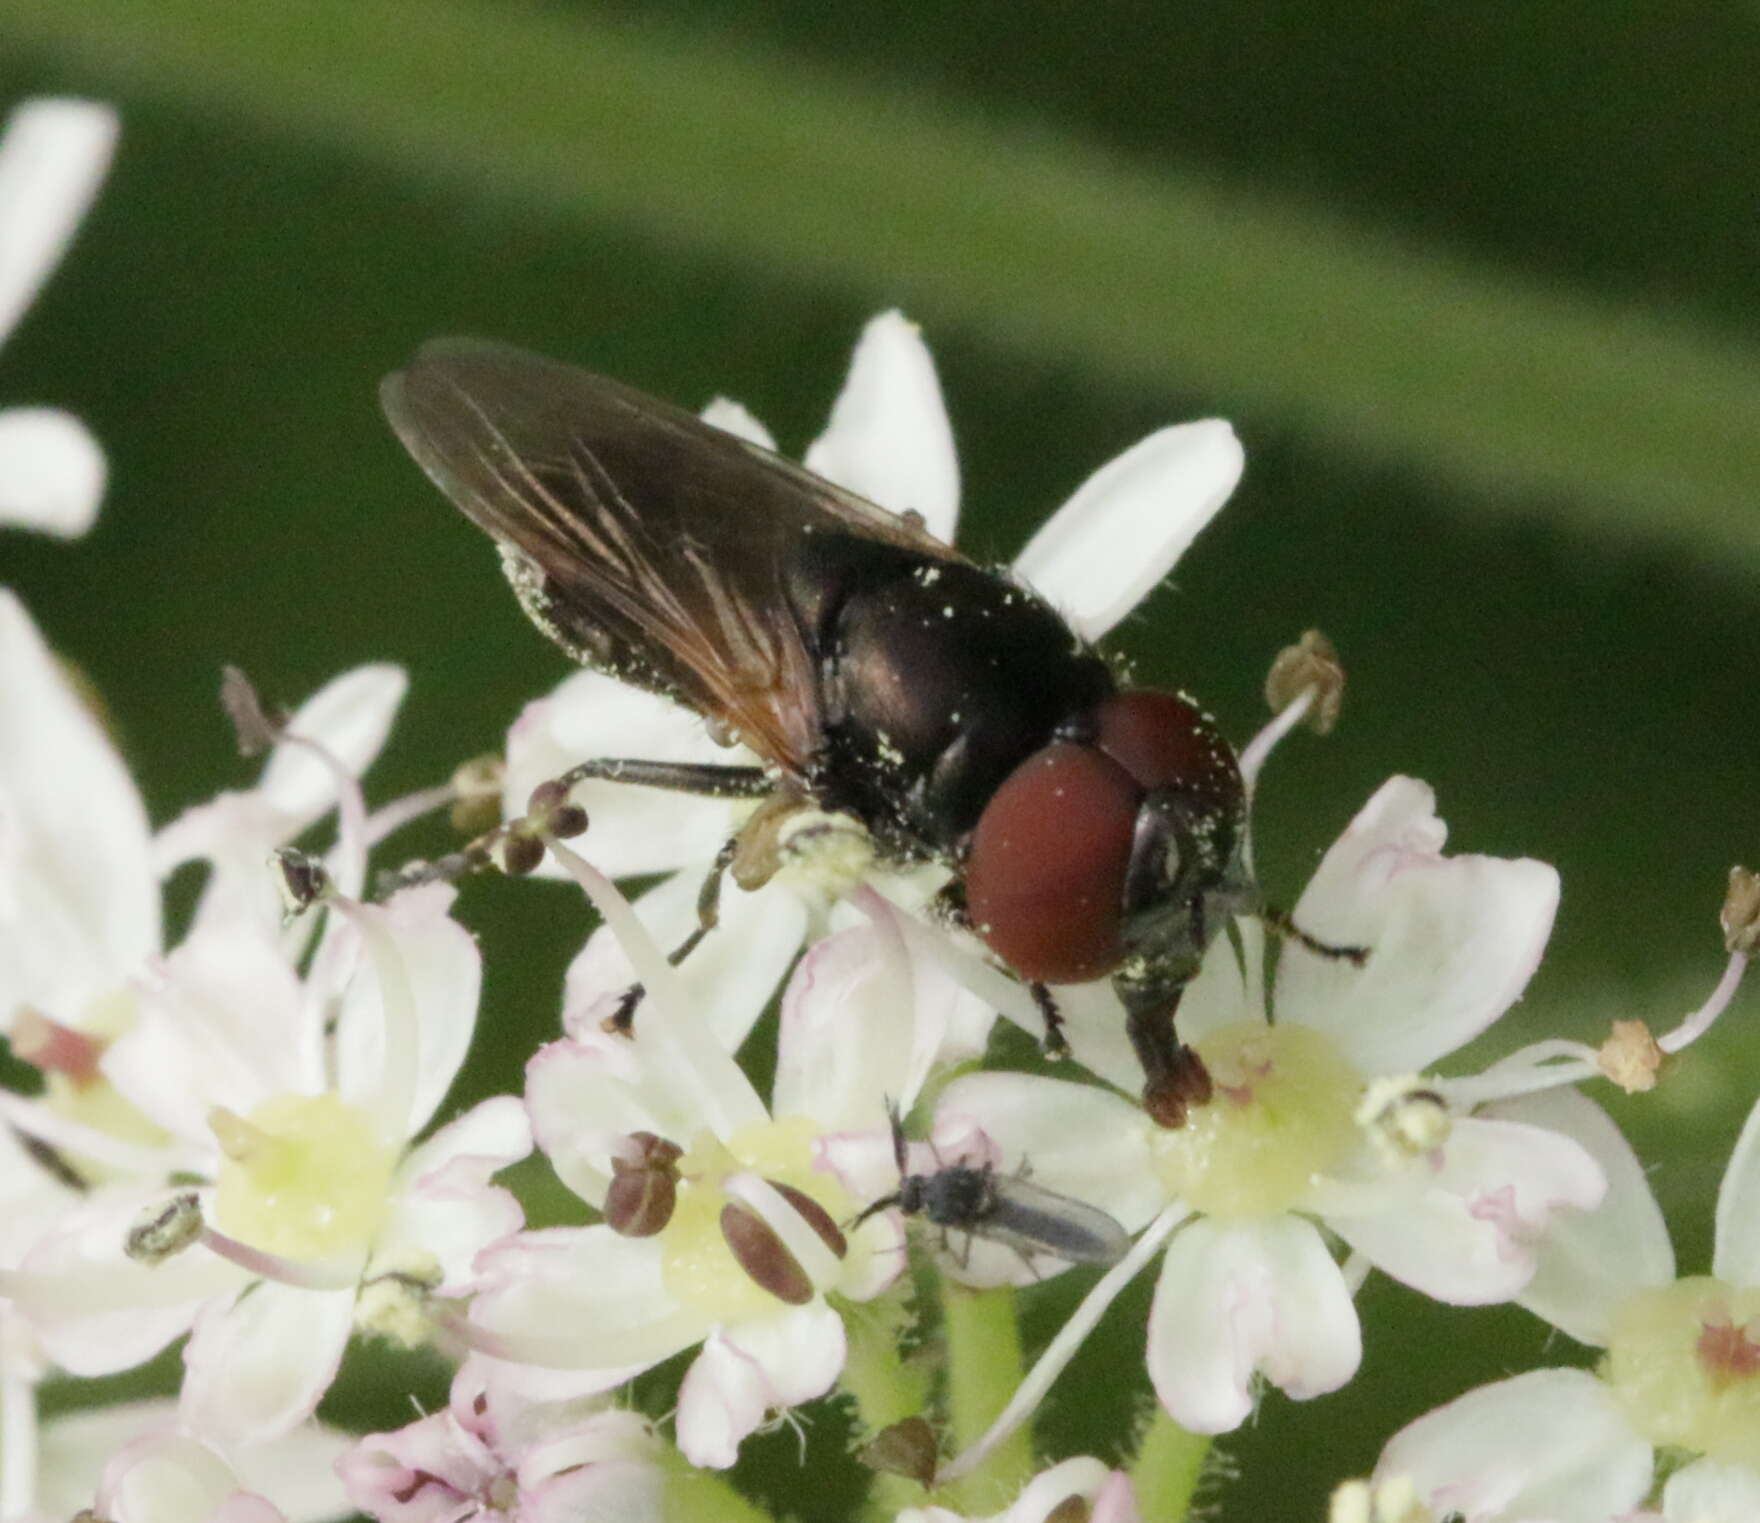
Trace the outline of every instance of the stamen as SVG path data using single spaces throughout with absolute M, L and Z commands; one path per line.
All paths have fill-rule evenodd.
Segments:
M 1297 696 L 1257 733 L 1240 754 L 1241 773 L 1250 799 L 1260 773 L 1276 746 L 1304 720 L 1316 701 L 1314 690 L 1308 689 Z
M 0 1091 L 0 1119 L 25 1136 L 41 1141 L 69 1157 L 85 1160 L 127 1175 L 161 1175 L 195 1164 L 197 1156 L 184 1147 L 152 1148 L 124 1141 L 104 1131 L 56 1114 L 38 1100 Z
M 798 1209 L 769 1181 L 749 1172 L 730 1175 L 723 1183 L 724 1192 L 756 1213 L 776 1236 L 817 1287 L 834 1284 L 840 1272 L 839 1259 L 815 1225 L 809 1223 Z
M 359 931 L 373 963 L 384 1024 L 383 1065 L 375 1091 L 374 1109 L 388 1138 L 407 1139 L 420 1057 L 421 1027 L 403 956 L 383 923 L 384 909 L 362 905 L 353 898 L 339 895 L 331 902 Z
M 44 1073 L 59 1073 L 78 1086 L 87 1086 L 99 1078 L 99 1065 L 106 1043 L 58 1022 L 30 1006 L 25 1006 L 16 1013 L 9 1035 L 13 1055 Z
M 1704 1034 L 1727 1009 L 1745 976 L 1749 961 L 1748 953 L 1734 949 L 1719 982 L 1705 1002 L 1673 1030 L 1658 1039 L 1658 1045 L 1666 1052 L 1672 1054 L 1680 1051 Z
M 360 1261 L 320 1263 L 295 1259 L 256 1248 L 205 1224 L 200 1231 L 199 1241 L 213 1253 L 257 1276 L 301 1288 L 324 1291 L 349 1289 L 359 1284 Z
M 1177 1202 L 1163 1209 L 1126 1255 L 1099 1280 L 1061 1328 L 998 1417 L 982 1437 L 937 1474 L 937 1485 L 946 1485 L 974 1471 L 1028 1419 L 1108 1308 L 1136 1275 L 1154 1259 L 1169 1236 L 1190 1214 L 1189 1208 Z

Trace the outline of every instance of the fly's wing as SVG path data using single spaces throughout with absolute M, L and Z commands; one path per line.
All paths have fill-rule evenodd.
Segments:
M 992 1182 L 994 1193 L 990 1211 L 974 1229 L 980 1236 L 1013 1246 L 1024 1254 L 1049 1253 L 1075 1263 L 1111 1264 L 1123 1257 L 1130 1247 L 1130 1239 L 1124 1228 L 1107 1213 L 1083 1201 L 1050 1191 L 1018 1177 L 996 1177 Z
M 791 556 L 806 534 L 834 531 L 888 542 L 938 559 L 959 561 L 957 553 L 898 517 L 684 411 L 612 380 L 504 345 L 445 338 L 425 345 L 407 370 L 388 376 L 380 391 L 385 411 L 399 438 L 442 491 L 501 546 L 509 577 L 532 619 L 576 659 L 675 699 L 730 727 L 761 756 L 789 771 L 800 771 L 820 738 L 814 663 L 792 614 L 784 579 Z

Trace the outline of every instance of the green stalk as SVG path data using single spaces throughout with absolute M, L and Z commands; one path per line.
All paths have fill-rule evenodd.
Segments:
M 669 1523 L 776 1523 L 771 1515 L 739 1492 L 717 1472 L 695 1468 L 675 1449 L 668 1446 L 663 1452 L 661 1463 L 665 1475 L 663 1512 Z
M 839 1386 L 854 1399 L 860 1431 L 869 1437 L 908 1417 L 926 1415 L 929 1397 L 928 1373 L 905 1359 L 901 1350 L 912 1323 L 902 1287 L 869 1303 L 839 1305 L 845 1323 L 848 1351 Z M 902 1476 L 879 1472 L 874 1476 L 865 1511 L 873 1519 L 889 1519 L 904 1507 L 923 1504 L 923 1487 Z
M 943 1275 L 940 1280 L 947 1367 L 947 1411 L 951 1453 L 960 1454 L 978 1440 L 1011 1398 L 1025 1375 L 1013 1287 L 973 1290 Z M 1029 1433 L 1023 1426 L 1007 1439 L 979 1470 L 946 1488 L 952 1506 L 991 1513 L 1006 1504 L 1034 1474 L 1035 1464 Z
M 1190 1516 L 1193 1498 L 1200 1481 L 1212 1441 L 1209 1437 L 1190 1433 L 1173 1421 L 1157 1402 L 1154 1415 L 1129 1472 L 1144 1523 L 1181 1523 Z
M 1467 500 L 1570 516 L 1605 538 L 1664 537 L 1730 564 L 1760 565 L 1760 354 L 1652 310 L 1619 310 L 1207 174 L 1133 164 L 1030 123 L 999 122 L 795 58 L 561 8 L 539 9 L 493 0 L 280 0 L 274 4 L 219 4 L 207 0 L 2 0 L 0 43 L 47 52 L 93 91 L 129 90 L 326 144 L 488 200 L 522 200 L 545 216 L 623 223 L 657 239 L 722 255 L 765 274 L 838 287 L 867 305 L 901 301 L 939 329 L 951 323 L 1122 384 L 1213 397 L 1231 410 L 1286 416 L 1352 457 L 1395 459 L 1485 490 Z

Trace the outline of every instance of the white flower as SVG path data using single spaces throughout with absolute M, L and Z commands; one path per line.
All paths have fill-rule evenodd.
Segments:
M 648 1421 L 635 1412 L 611 1408 L 603 1398 L 579 1398 L 553 1377 L 557 1390 L 534 1398 L 529 1377 L 512 1382 L 494 1361 L 471 1358 L 454 1377 L 448 1407 L 392 1433 L 371 1434 L 359 1440 L 340 1461 L 339 1469 L 353 1506 L 383 1523 L 450 1523 L 473 1516 L 504 1515 L 526 1523 L 569 1523 L 585 1519 L 615 1519 L 619 1523 L 662 1523 L 666 1515 L 660 1441 Z
M 481 964 L 473 940 L 447 916 L 451 890 L 436 885 L 407 892 L 383 907 L 333 901 L 347 923 L 321 947 L 303 985 L 277 946 L 238 923 L 193 935 L 140 991 L 137 1019 L 105 1052 L 102 1069 L 119 1094 L 169 1138 L 183 1175 L 201 1183 L 168 1193 L 156 1183 L 95 1193 L 66 1213 L 1 1282 L 62 1367 L 85 1374 L 126 1367 L 191 1325 L 181 1409 L 192 1430 L 224 1444 L 252 1443 L 286 1431 L 309 1415 L 333 1377 L 355 1325 L 415 1341 L 424 1332 L 423 1295 L 461 1290 L 476 1252 L 521 1225 L 518 1204 L 489 1178 L 530 1149 L 523 1108 L 511 1096 L 489 1100 L 413 1146 L 435 1113 L 466 1053 L 474 1023 Z M 198 1243 L 150 1269 L 123 1256 L 146 1203 L 193 1217 L 181 1200 L 192 1187 L 200 1210 Z
M 967 1019 L 964 995 L 920 956 L 903 919 L 874 897 L 872 922 L 819 943 L 800 966 L 784 999 L 776 1079 L 769 1107 L 709 1030 L 684 987 L 609 882 L 563 847 L 557 853 L 628 948 L 650 993 L 631 1038 L 590 1030 L 541 1050 L 529 1066 L 528 1101 L 538 1142 L 568 1187 L 607 1214 L 603 1225 L 525 1233 L 484 1253 L 467 1335 L 475 1348 L 506 1361 L 600 1372 L 602 1389 L 699 1342 L 703 1346 L 683 1381 L 677 1412 L 678 1447 L 698 1466 L 731 1466 L 742 1440 L 776 1412 L 825 1394 L 844 1367 L 846 1330 L 831 1294 L 858 1302 L 879 1293 L 904 1267 L 900 1225 L 883 1215 L 845 1232 L 862 1206 L 895 1185 L 885 1113 L 888 1099 L 908 1105 L 944 1041 L 947 1025 Z
M 1541 1127 L 1494 1117 L 1450 1116 L 1419 1072 L 1483 1030 L 1516 999 L 1538 963 L 1556 908 L 1557 875 L 1540 862 L 1443 856 L 1444 829 L 1424 784 L 1395 777 L 1368 802 L 1321 863 L 1293 918 L 1325 941 L 1372 949 L 1362 969 L 1286 943 L 1279 958 L 1273 1022 L 1226 939 L 1218 939 L 1179 1007 L 1180 1032 L 1203 1056 L 1217 1091 L 1179 1130 L 1155 1126 L 1134 1103 L 1101 1089 L 1045 1078 L 986 1072 L 957 1080 L 941 1095 L 937 1126 L 983 1131 L 1006 1163 L 1029 1161 L 1035 1182 L 1103 1208 L 1131 1230 L 1154 1224 L 1062 1333 L 1005 1416 L 1008 1426 L 1025 1414 L 1113 1294 L 1167 1242 L 1148 1330 L 1148 1368 L 1160 1400 L 1178 1423 L 1195 1432 L 1227 1432 L 1251 1414 L 1255 1373 L 1300 1399 L 1337 1389 L 1356 1371 L 1362 1345 L 1349 1276 L 1335 1261 L 1322 1227 L 1371 1264 L 1432 1297 L 1459 1304 L 1508 1300 L 1530 1280 L 1541 1234 L 1560 1208 L 1593 1208 L 1604 1188 L 1599 1167 L 1580 1143 Z M 1123 1089 L 1137 1081 L 1114 997 L 1090 986 L 1065 1003 L 1076 1053 Z
M 0 345 L 11 333 L 64 252 L 106 172 L 119 127 L 113 110 L 101 104 L 69 99 L 37 99 L 14 109 L 0 138 Z M 67 537 L 83 534 L 93 522 L 105 483 L 106 465 L 102 451 L 81 422 L 64 412 L 43 406 L 0 409 L 0 524 L 13 524 Z
M 1637 1518 L 1654 1485 L 1656 1450 L 1669 1449 L 1697 1456 L 1665 1483 L 1659 1516 L 1669 1523 L 1750 1523 L 1760 1515 L 1760 1104 L 1751 1112 L 1732 1155 L 1718 1197 L 1712 1275 L 1678 1278 L 1665 1225 L 1640 1164 L 1611 1121 L 1587 1100 L 1565 1091 L 1511 1101 L 1495 1109 L 1573 1135 L 1598 1158 L 1610 1185 L 1601 1210 L 1561 1220 L 1541 1252 L 1540 1269 L 1521 1301 L 1577 1340 L 1607 1349 L 1597 1372 L 1545 1368 L 1477 1389 L 1409 1424 L 1384 1449 L 1376 1474 L 1408 1477 L 1438 1516 L 1459 1511 L 1469 1523 L 1509 1523 L 1541 1517 L 1557 1523 L 1614 1523 Z
M 1159 430 L 1098 470 L 1031 539 L 1013 571 L 1055 605 L 1084 639 L 1097 641 L 1155 587 L 1227 498 L 1244 467 L 1241 446 L 1226 422 L 1208 420 Z M 931 533 L 951 542 L 958 515 L 959 480 L 951 430 L 932 360 L 916 326 L 890 311 L 867 324 L 825 431 L 804 455 L 808 468 L 896 513 L 919 513 Z M 823 933 L 825 905 L 874 872 L 871 848 L 845 834 L 843 852 L 826 852 L 821 841 L 754 894 L 724 884 L 720 930 L 682 965 L 682 976 L 718 1034 L 733 1047 L 764 1008 L 806 937 Z M 533 788 L 586 758 L 624 756 L 723 765 L 755 765 L 751 752 L 717 747 L 696 715 L 600 674 L 585 671 L 526 709 L 508 734 L 505 805 L 510 816 L 522 813 Z M 675 873 L 638 903 L 643 921 L 662 946 L 676 946 L 696 925 L 696 892 L 718 847 L 734 834 L 750 805 L 595 781 L 578 785 L 572 795 L 591 815 L 588 851 L 596 865 L 613 877 Z M 571 1011 L 582 1021 L 602 1015 L 633 973 L 603 930 L 590 942 L 571 978 Z M 776 447 L 769 433 L 739 405 L 720 400 L 704 412 L 706 419 L 766 448 Z M 934 884 L 890 879 L 887 892 L 902 902 L 921 902 Z M 1031 1001 L 1008 1008 L 1037 1026 Z

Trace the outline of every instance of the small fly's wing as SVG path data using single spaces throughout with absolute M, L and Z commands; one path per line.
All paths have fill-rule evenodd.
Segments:
M 814 662 L 790 611 L 784 579 L 791 554 L 808 533 L 838 532 L 879 540 L 950 562 L 962 557 L 911 524 L 777 456 L 616 381 L 507 346 L 464 338 L 425 344 L 408 369 L 388 377 L 380 390 L 384 409 L 400 439 L 440 490 L 501 545 L 510 579 L 532 619 L 576 659 L 678 700 L 737 731 L 747 745 L 788 772 L 800 772 L 820 738 Z
M 983 1221 L 972 1225 L 972 1230 L 981 1237 L 1013 1246 L 1024 1254 L 1049 1253 L 1075 1263 L 1113 1264 L 1123 1257 L 1130 1247 L 1130 1238 L 1121 1224 L 1104 1211 L 1085 1202 L 1047 1190 L 1020 1177 L 997 1177 L 992 1180 L 993 1196 L 991 1208 Z

